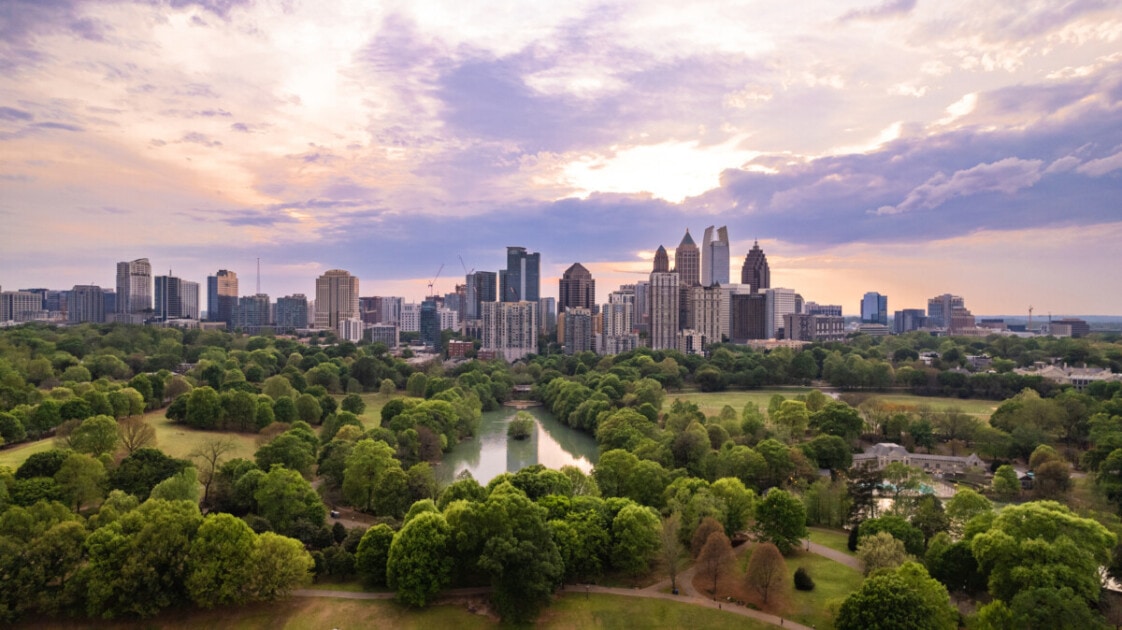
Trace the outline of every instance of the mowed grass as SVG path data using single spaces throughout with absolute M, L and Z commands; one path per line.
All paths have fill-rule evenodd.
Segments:
M 469 612 L 466 608 L 453 605 L 439 605 L 421 609 L 413 609 L 391 601 L 325 598 L 292 597 L 283 601 L 234 607 L 222 607 L 211 610 L 187 609 L 166 611 L 154 618 L 141 621 L 101 621 L 81 620 L 71 621 L 37 620 L 20 623 L 16 628 L 55 630 L 73 630 L 89 628 L 99 630 L 132 630 L 138 628 L 173 630 L 192 630 L 198 628 L 221 628 L 225 630 L 305 630 L 383 628 L 430 630 L 437 628 L 452 628 L 468 630 L 499 627 L 498 620 Z
M 809 528 L 811 542 L 851 556 L 856 555 L 848 549 L 848 534 L 842 531 L 814 528 Z
M 756 403 L 765 413 L 771 397 L 776 394 L 792 399 L 801 394 L 809 393 L 813 388 L 776 388 L 753 390 L 714 392 L 687 391 L 667 393 L 663 409 L 668 408 L 675 398 L 695 403 L 708 416 L 717 416 L 725 405 L 729 405 L 739 413 L 747 403 Z M 903 393 L 873 393 L 869 396 L 889 403 L 917 407 L 926 406 L 936 411 L 955 409 L 987 420 L 1000 403 L 996 401 L 939 397 L 929 397 Z
M 636 628 L 694 628 L 742 630 L 762 630 L 771 626 L 730 612 L 693 605 L 658 599 L 571 592 L 557 597 L 551 606 L 542 613 L 533 626 L 552 630 L 615 628 L 627 629 Z
M 815 589 L 811 591 L 800 591 L 792 588 L 788 600 L 788 612 L 785 616 L 806 625 L 819 629 L 832 629 L 834 617 L 842 601 L 860 587 L 864 579 L 861 573 L 844 565 L 821 556 L 803 551 L 795 551 L 786 559 L 792 580 L 795 571 L 800 567 L 806 568 L 815 583 Z

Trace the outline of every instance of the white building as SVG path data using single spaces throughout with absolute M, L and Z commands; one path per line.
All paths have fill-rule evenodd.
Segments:
M 362 321 L 356 318 L 341 320 L 338 324 L 337 332 L 339 339 L 356 343 L 362 340 L 363 336 L 363 331 L 364 325 Z
M 516 361 L 530 354 L 537 352 L 538 340 L 538 302 L 521 302 L 486 302 L 481 305 L 483 318 L 481 354 L 489 354 L 510 362 Z
M 779 288 L 770 288 L 765 291 L 766 300 L 765 311 L 765 331 L 767 339 L 776 339 L 779 330 L 783 325 L 783 315 L 796 312 L 796 293 L 793 289 Z
M 669 272 L 652 272 L 650 276 L 648 291 L 650 301 L 649 324 L 650 331 L 649 336 L 650 347 L 655 350 L 668 349 L 676 349 L 678 345 L 679 313 L 679 277 L 677 273 Z

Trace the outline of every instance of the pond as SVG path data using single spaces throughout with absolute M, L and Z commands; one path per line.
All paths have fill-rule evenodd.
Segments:
M 524 440 L 507 439 L 507 426 L 518 410 L 511 407 L 504 407 L 497 411 L 483 413 L 478 437 L 457 444 L 434 468 L 438 482 L 442 485 L 449 485 L 463 470 L 468 470 L 479 483 L 484 485 L 503 472 L 515 472 L 530 465 L 541 464 L 553 470 L 567 465 L 576 466 L 588 474 L 598 459 L 598 449 L 595 439 L 587 434 L 563 425 L 541 406 L 526 410 L 536 419 L 531 438 Z

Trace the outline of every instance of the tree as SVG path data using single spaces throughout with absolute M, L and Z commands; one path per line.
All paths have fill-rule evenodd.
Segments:
M 909 558 L 903 542 L 885 531 L 880 531 L 872 535 L 866 536 L 860 540 L 857 552 L 858 557 L 864 562 L 866 576 L 882 569 L 893 569 L 903 564 Z
M 260 515 L 267 519 L 277 531 L 282 533 L 291 531 L 299 521 L 305 521 L 315 526 L 323 525 L 326 515 L 326 509 L 321 499 L 309 482 L 297 472 L 278 465 L 273 465 L 254 493 Z
M 1065 587 L 1060 589 L 1046 588 L 1036 588 L 1018 593 L 1009 604 L 1001 600 L 994 601 L 981 608 L 970 626 L 979 630 L 1003 630 L 1007 628 L 1059 628 L 1077 630 L 1105 630 L 1109 627 L 1099 613 L 1094 610 L 1083 600 L 1075 596 L 1071 588 Z
M 1036 499 L 1050 499 L 1059 500 L 1064 498 L 1071 489 L 1072 485 L 1070 474 L 1070 465 L 1066 462 L 1058 459 L 1054 459 L 1045 462 L 1036 467 L 1033 482 L 1033 494 Z
M 74 506 L 74 511 L 78 513 L 83 505 L 92 503 L 102 498 L 105 494 L 105 486 L 107 478 L 107 473 L 102 463 L 88 454 L 78 453 L 73 453 L 64 461 L 55 477 L 56 481 L 70 504 Z
M 355 414 L 356 415 L 360 415 L 366 410 L 366 405 L 360 395 L 351 393 L 344 397 L 341 403 L 341 409 Z
M 362 537 L 355 556 L 355 567 L 359 577 L 364 586 L 371 587 L 386 586 L 388 557 L 394 534 L 393 530 L 386 524 L 378 524 L 368 528 Z
M 152 488 L 160 482 L 178 473 L 188 466 L 189 462 L 172 458 L 155 448 L 145 447 L 136 450 L 125 458 L 110 474 L 109 478 L 111 488 L 119 489 L 135 496 L 142 501 L 148 498 Z
M 775 413 L 772 413 L 772 420 L 780 427 L 786 430 L 788 435 L 797 438 L 804 434 L 810 421 L 810 416 L 805 402 L 794 400 L 784 400 L 779 406 Z
M 188 425 L 198 429 L 213 429 L 218 428 L 221 422 L 223 410 L 220 396 L 214 388 L 206 386 L 193 389 L 188 395 L 185 420 Z
M 96 456 L 106 453 L 112 453 L 116 448 L 119 441 L 118 424 L 112 417 L 105 415 L 98 415 L 83 420 L 70 435 L 70 445 L 76 451 Z
M 681 565 L 683 548 L 679 536 L 681 525 L 681 513 L 674 512 L 662 519 L 659 532 L 660 554 L 662 560 L 667 569 L 671 584 L 672 591 L 677 592 L 676 576 Z
M 199 471 L 199 480 L 204 487 L 202 505 L 209 505 L 211 488 L 218 471 L 222 458 L 236 448 L 233 441 L 227 438 L 211 438 L 204 441 L 188 455 L 196 464 Z
M 1007 501 L 1013 500 L 1020 494 L 1021 488 L 1020 482 L 1015 471 L 1011 465 L 1006 464 L 999 467 L 995 472 L 992 484 L 993 490 L 1002 500 Z
M 638 576 L 647 571 L 654 556 L 658 552 L 660 523 L 656 512 L 651 508 L 631 503 L 619 511 L 611 524 L 612 538 L 611 558 L 613 566 L 632 576 Z
M 311 574 L 314 564 L 312 557 L 299 541 L 270 532 L 265 532 L 259 535 L 250 563 L 253 568 L 253 576 L 249 589 L 252 600 L 272 601 L 286 596 L 293 590 L 308 583 L 311 579 Z
M 715 596 L 719 579 L 732 563 L 734 556 L 730 540 L 722 531 L 715 531 L 709 535 L 698 556 L 697 560 L 698 572 L 704 577 L 712 580 L 711 594 Z
M 318 424 L 323 414 L 322 408 L 319 401 L 312 395 L 305 393 L 296 398 L 295 404 L 296 418 L 310 424 Z
M 361 510 L 373 512 L 380 498 L 376 495 L 376 488 L 382 477 L 390 470 L 395 468 L 400 470 L 400 463 L 394 459 L 394 449 L 384 442 L 367 439 L 363 439 L 356 443 L 346 459 L 342 488 L 344 496 L 350 504 Z
M 442 513 L 426 512 L 419 515 L 404 526 L 394 537 L 389 550 L 386 572 L 388 586 L 396 591 L 398 599 L 411 606 L 424 606 L 449 583 L 452 566 L 452 555 L 448 552 L 451 530 Z
M 260 469 L 267 470 L 278 463 L 307 477 L 311 477 L 312 469 L 316 461 L 316 446 L 291 430 L 283 433 L 259 448 L 255 455 L 255 460 Z
M 949 521 L 949 531 L 956 537 L 961 537 L 965 529 L 966 523 L 975 517 L 981 514 L 992 512 L 993 504 L 989 499 L 968 488 L 960 488 L 952 498 L 947 502 L 945 511 Z
M 903 543 L 907 552 L 918 557 L 923 554 L 925 546 L 923 533 L 899 516 L 890 515 L 882 517 L 869 519 L 861 523 L 859 530 L 859 537 L 863 538 L 874 535 L 879 532 L 886 532 Z
M 763 602 L 767 604 L 771 595 L 781 594 L 787 584 L 787 568 L 785 560 L 777 547 L 769 543 L 762 543 L 754 546 L 747 568 L 745 578 L 747 586 L 761 595 Z
M 806 525 L 806 511 L 802 501 L 785 491 L 772 488 L 756 508 L 756 521 L 752 529 L 758 541 L 773 543 L 784 554 L 788 553 L 799 544 L 801 539 L 808 536 Z
M 1078 516 L 1065 506 L 1049 500 L 1005 507 L 997 515 L 988 531 L 975 536 L 971 544 L 973 553 L 983 571 L 989 574 L 988 588 L 991 595 L 1008 603 L 1020 592 L 1036 588 L 1071 588 L 1076 596 L 1091 604 L 1098 601 L 1101 588 L 1099 569 L 1110 564 L 1112 550 L 1118 538 L 1097 521 Z
M 199 607 L 210 608 L 216 605 L 241 604 L 249 598 L 253 574 L 259 570 L 252 562 L 257 540 L 257 536 L 244 521 L 230 514 L 219 513 L 206 516 L 191 544 L 187 560 L 188 565 L 185 585 L 189 597 Z
M 117 424 L 118 437 L 121 445 L 125 448 L 126 452 L 131 454 L 140 448 L 156 446 L 156 433 L 154 428 L 141 416 L 122 419 Z
M 966 541 L 953 542 L 948 533 L 940 533 L 930 541 L 924 561 L 931 576 L 945 585 L 949 591 L 956 591 L 972 594 L 984 591 L 986 587 L 986 578 L 979 570 L 978 564 L 972 553 L 970 543 Z
M 396 386 L 392 380 L 387 378 L 382 380 L 379 386 L 379 392 L 386 400 L 396 392 Z
M 690 539 L 690 548 L 691 556 L 696 559 L 700 553 L 705 543 L 713 532 L 719 531 L 723 531 L 723 525 L 713 517 L 707 516 L 700 521 L 694 531 Z
M 934 494 L 921 496 L 917 502 L 909 523 L 922 533 L 925 545 L 935 534 L 949 530 L 950 520 L 946 514 L 941 502 Z
M 951 605 L 946 589 L 928 575 L 920 564 L 908 563 L 891 572 L 875 575 L 865 580 L 860 589 L 847 597 L 839 610 L 834 626 L 838 630 L 896 630 L 902 628 L 921 630 L 953 630 L 958 627 L 958 613 Z
M 197 505 L 199 500 L 199 486 L 197 472 L 194 467 L 188 467 L 178 473 L 162 481 L 152 488 L 150 497 L 154 499 L 161 499 L 171 501 L 187 501 Z
M 826 402 L 821 409 L 810 416 L 810 425 L 825 434 L 837 436 L 849 441 L 855 440 L 861 433 L 864 427 L 864 420 L 856 410 L 844 402 Z M 808 395 L 808 408 L 810 403 Z M 823 396 L 819 391 L 819 396 Z

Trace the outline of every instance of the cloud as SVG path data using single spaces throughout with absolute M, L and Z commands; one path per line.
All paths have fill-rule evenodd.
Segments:
M 85 130 L 81 127 L 76 125 L 56 122 L 43 122 L 39 123 L 34 123 L 32 127 L 40 129 L 47 129 L 68 131 L 75 132 L 81 132 Z
M 978 165 L 969 169 L 958 171 L 949 177 L 938 172 L 923 184 L 910 192 L 903 202 L 894 206 L 882 206 L 874 212 L 880 215 L 889 215 L 918 210 L 933 209 L 954 198 L 993 192 L 1000 192 L 1010 195 L 1024 188 L 1030 187 L 1040 180 L 1042 161 L 1007 158 L 998 162 Z
M 198 144 L 208 147 L 214 147 L 221 146 L 223 142 L 211 139 L 208 135 L 198 132 L 186 132 L 178 142 Z
M 1106 174 L 1122 168 L 1122 150 L 1110 156 L 1089 161 L 1079 166 L 1076 170 L 1079 173 L 1093 177 L 1100 177 Z
M 840 22 L 844 22 L 858 20 L 878 20 L 899 17 L 906 15 L 912 11 L 916 4 L 916 0 L 886 0 L 876 7 L 852 10 L 842 15 L 839 19 Z
M 21 110 L 9 107 L 0 107 L 0 120 L 29 121 L 33 119 L 33 115 L 31 113 Z

